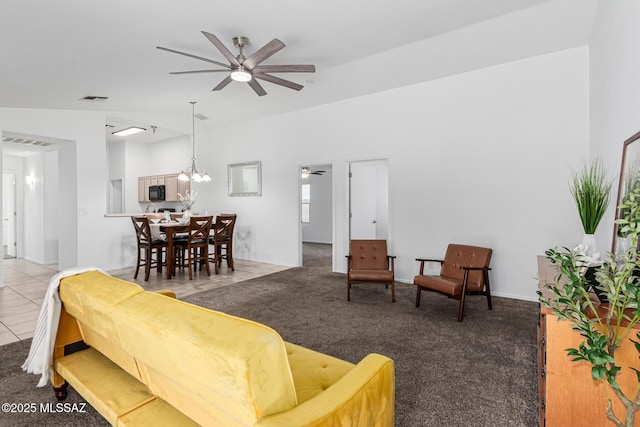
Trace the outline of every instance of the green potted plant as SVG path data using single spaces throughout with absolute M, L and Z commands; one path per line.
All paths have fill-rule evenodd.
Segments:
M 599 224 L 609 204 L 610 192 L 612 185 L 612 181 L 607 181 L 605 172 L 600 160 L 595 160 L 589 164 L 585 163 L 581 170 L 573 173 L 572 182 L 570 186 L 570 191 L 575 203 L 580 217 L 584 232 L 584 237 L 582 243 L 585 254 L 597 258 L 598 252 L 596 242 L 594 235 Z
M 618 262 L 609 251 L 606 261 L 594 270 L 599 290 L 605 294 L 608 300 L 607 304 L 599 304 L 589 296 L 587 282 L 582 271 L 584 267 L 583 254 L 565 248 L 548 250 L 546 254 L 551 263 L 559 268 L 560 276 L 552 283 L 546 284 L 551 296 L 545 297 L 542 292 L 538 292 L 540 301 L 543 305 L 550 308 L 558 318 L 566 320 L 585 340 L 576 348 L 566 348 L 567 354 L 574 361 L 584 361 L 591 365 L 592 380 L 605 382 L 613 393 L 625 408 L 624 418 L 614 413 L 611 398 L 607 396 L 607 417 L 617 426 L 633 427 L 637 412 L 640 408 L 640 370 L 630 367 L 635 372 L 637 385 L 632 392 L 622 390 L 617 380 L 621 369 L 616 360 L 616 352 L 624 341 L 631 340 L 640 358 L 640 332 L 634 328 L 640 321 L 640 311 L 638 307 L 640 296 L 640 281 L 637 273 L 640 269 L 637 246 L 640 233 L 640 188 L 635 188 L 621 204 L 620 210 L 625 215 L 616 222 L 621 231 L 631 238 L 630 248 L 620 255 Z

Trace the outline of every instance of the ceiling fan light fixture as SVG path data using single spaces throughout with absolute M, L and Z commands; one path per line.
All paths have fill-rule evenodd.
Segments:
M 241 68 L 231 71 L 230 77 L 235 81 L 242 82 L 247 82 L 251 80 L 252 78 L 252 74 L 248 71 L 243 68 L 243 67 L 239 67 Z

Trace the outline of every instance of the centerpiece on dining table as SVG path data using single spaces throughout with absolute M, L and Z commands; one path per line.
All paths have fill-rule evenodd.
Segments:
M 194 204 L 196 200 L 197 192 L 193 192 L 191 193 L 187 189 L 184 196 L 179 193 L 178 194 L 179 199 L 180 201 L 183 205 L 185 209 L 184 213 L 184 217 L 190 217 L 192 216 L 191 209 Z

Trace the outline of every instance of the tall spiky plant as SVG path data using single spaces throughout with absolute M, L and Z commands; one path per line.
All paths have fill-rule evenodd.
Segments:
M 610 192 L 612 185 L 612 180 L 606 181 L 606 174 L 599 160 L 595 160 L 589 164 L 585 163 L 582 169 L 578 172 L 574 172 L 572 182 L 570 186 L 571 193 L 575 201 L 585 234 L 594 234 L 607 208 L 609 202 Z

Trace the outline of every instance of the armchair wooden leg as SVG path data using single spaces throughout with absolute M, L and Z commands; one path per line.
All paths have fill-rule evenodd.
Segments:
M 347 293 L 347 301 L 350 301 L 350 294 L 351 284 L 350 280 L 348 280 L 347 287 L 348 292 Z
M 489 310 L 492 310 L 492 304 L 491 297 L 489 280 L 488 273 L 487 271 L 483 271 L 484 275 L 486 290 L 487 301 Z
M 462 291 L 460 298 L 460 302 L 457 320 L 460 322 L 462 321 L 464 305 L 465 298 L 466 292 L 466 287 L 467 287 L 469 271 L 465 270 L 463 282 Z
M 420 306 L 421 293 L 421 289 L 423 289 L 419 286 L 415 286 L 417 287 L 416 300 L 415 306 L 418 307 Z
M 462 321 L 464 305 L 465 296 L 465 292 L 461 295 L 459 309 L 458 314 L 457 321 L 460 322 Z

